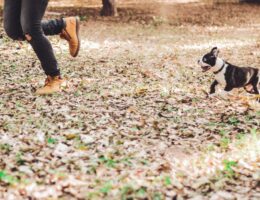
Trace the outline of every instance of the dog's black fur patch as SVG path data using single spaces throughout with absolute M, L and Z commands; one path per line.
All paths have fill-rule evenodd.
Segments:
M 233 89 L 233 88 L 237 88 L 244 87 L 248 85 L 253 85 L 253 86 L 258 83 L 258 69 L 250 67 L 238 67 L 229 63 L 226 62 L 227 66 L 225 74 L 226 86 L 227 90 L 225 91 L 229 91 Z M 256 88 L 255 93 L 255 94 L 259 94 L 258 90 Z

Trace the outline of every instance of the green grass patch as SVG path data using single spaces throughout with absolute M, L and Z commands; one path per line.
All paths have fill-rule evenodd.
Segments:
M 104 156 L 100 156 L 102 157 L 99 157 L 99 162 L 105 165 L 109 168 L 114 168 L 116 166 L 117 162 L 116 160 L 108 158 Z
M 104 184 L 104 185 L 99 191 L 104 194 L 107 195 L 112 189 L 113 188 L 112 181 L 109 181 Z
M 9 153 L 11 151 L 12 147 L 11 145 L 7 144 L 0 144 L 0 150 L 5 153 Z
M 23 153 L 20 152 L 16 154 L 16 164 L 20 166 L 25 164 L 26 161 L 24 160 L 22 156 L 23 156 Z
M 0 173 L 0 182 L 3 182 L 9 184 L 14 184 L 18 182 L 18 179 L 13 176 L 12 176 L 8 174 L 4 171 L 1 170 Z
M 223 172 L 225 176 L 229 178 L 233 178 L 235 175 L 235 170 L 234 172 L 233 167 L 237 166 L 237 162 L 235 161 L 231 161 L 225 160 L 223 161 L 224 167 L 224 168 Z
M 56 144 L 57 142 L 57 140 L 53 138 L 49 137 L 47 140 L 47 143 L 50 144 Z
M 164 179 L 164 183 L 167 187 L 168 186 L 172 184 L 171 178 L 168 176 L 167 175 Z
M 220 146 L 221 148 L 226 150 L 227 149 L 228 149 L 230 143 L 230 139 L 226 137 L 222 137 L 224 138 L 221 138 L 220 142 Z
M 237 118 L 233 116 L 234 117 L 231 117 L 228 119 L 228 123 L 235 126 L 239 124 L 240 122 Z

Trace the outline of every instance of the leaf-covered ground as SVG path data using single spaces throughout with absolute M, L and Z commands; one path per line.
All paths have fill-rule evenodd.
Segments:
M 0 199 L 182 199 L 259 199 L 260 159 L 260 147 L 259 132 L 260 116 L 259 105 L 247 94 L 242 90 L 235 91 L 232 99 L 215 98 L 208 99 L 206 93 L 214 76 L 202 72 L 197 63 L 198 58 L 216 45 L 220 48 L 222 57 L 237 65 L 260 67 L 260 7 L 244 5 L 240 7 L 234 5 L 210 7 L 195 4 L 194 6 L 180 6 L 174 18 L 157 16 L 138 15 L 137 10 L 133 13 L 121 13 L 121 20 L 111 18 L 105 19 L 94 17 L 89 19 L 82 14 L 82 49 L 77 59 L 71 59 L 68 54 L 67 44 L 56 37 L 51 38 L 63 75 L 69 80 L 69 87 L 60 94 L 49 96 L 35 96 L 34 89 L 43 85 L 45 77 L 35 56 L 28 44 L 10 41 L 0 28 L 0 169 Z

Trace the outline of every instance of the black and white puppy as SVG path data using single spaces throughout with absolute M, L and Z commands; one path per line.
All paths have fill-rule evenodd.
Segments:
M 260 70 L 256 68 L 248 67 L 239 67 L 231 64 L 218 57 L 219 51 L 217 47 L 214 47 L 210 52 L 206 54 L 200 59 L 199 59 L 198 63 L 201 67 L 203 71 L 203 72 L 210 71 L 214 73 L 215 75 L 215 79 L 210 88 L 210 94 L 211 94 L 215 93 L 215 89 L 218 84 L 222 85 L 224 87 L 224 91 L 227 92 L 231 91 L 232 89 L 237 88 L 244 87 L 244 89 L 248 92 L 252 94 L 259 94 L 260 76 Z M 247 89 L 249 86 L 250 90 Z

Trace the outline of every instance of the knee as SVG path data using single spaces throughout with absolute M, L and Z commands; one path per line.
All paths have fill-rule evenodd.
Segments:
M 4 25 L 4 29 L 8 37 L 14 40 L 23 40 L 23 35 L 20 34 L 20 32 L 18 32 L 16 27 L 10 26 L 10 25 L 5 23 Z
M 22 29 L 24 34 L 27 41 L 31 41 L 34 38 L 38 38 L 36 37 L 41 36 L 43 35 L 43 31 L 42 30 L 41 25 L 34 24 L 28 23 L 22 23 Z

